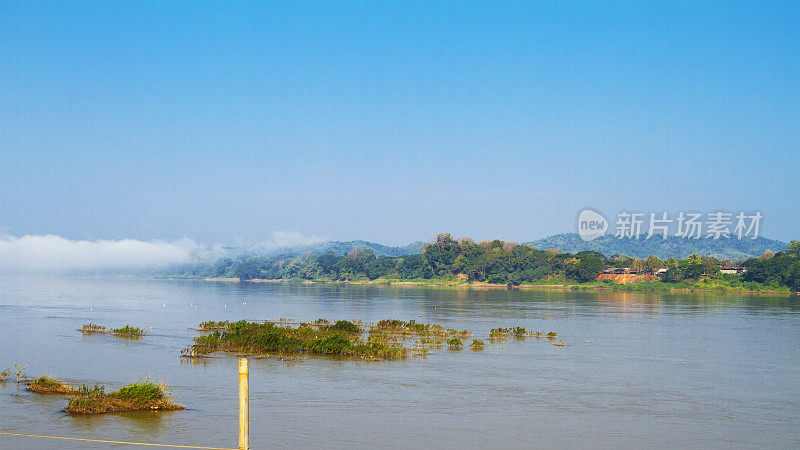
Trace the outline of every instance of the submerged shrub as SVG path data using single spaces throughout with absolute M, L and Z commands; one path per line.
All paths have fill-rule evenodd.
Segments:
M 224 329 L 230 321 L 206 321 L 199 325 L 200 330 L 206 331 L 207 330 L 215 330 Z
M 88 323 L 83 325 L 79 330 L 84 334 L 101 333 L 106 333 L 106 327 L 96 324 L 92 323 Z
M 317 320 L 318 328 L 307 326 L 290 327 L 270 322 L 260 323 L 241 321 L 228 324 L 224 330 L 214 332 L 194 338 L 194 345 L 182 351 L 183 356 L 200 356 L 217 350 L 256 353 L 276 352 L 283 353 L 296 353 L 305 352 L 313 354 L 338 355 L 356 358 L 386 358 L 405 357 L 408 350 L 399 345 L 389 345 L 376 336 L 371 335 L 366 344 L 361 339 L 362 328 L 352 322 L 342 320 L 330 325 L 328 321 Z
M 335 324 L 327 327 L 330 331 L 336 331 L 348 334 L 358 334 L 362 333 L 362 329 L 353 323 L 349 321 L 344 320 L 340 320 L 333 323 Z
M 394 330 L 399 329 L 403 329 L 405 326 L 405 322 L 400 320 L 394 319 L 384 319 L 375 324 L 378 329 Z
M 472 343 L 470 344 L 470 348 L 474 351 L 482 350 L 483 349 L 485 345 L 483 341 L 478 339 L 473 339 Z
M 140 337 L 145 335 L 146 331 L 140 328 L 129 325 L 125 325 L 124 327 L 120 328 L 112 329 L 111 332 L 112 334 L 123 337 Z
M 462 348 L 463 347 L 463 343 L 460 339 L 456 338 L 452 338 L 447 340 L 447 342 L 449 349 L 454 350 L 458 350 Z
M 507 328 L 497 327 L 499 328 L 494 328 L 490 330 L 489 338 L 491 339 L 495 339 L 507 337 L 509 336 L 511 332 L 511 328 Z
M 314 353 L 329 354 L 347 354 L 347 352 L 352 346 L 351 341 L 340 335 L 335 335 L 322 339 L 317 339 L 311 342 L 308 346 L 307 350 Z

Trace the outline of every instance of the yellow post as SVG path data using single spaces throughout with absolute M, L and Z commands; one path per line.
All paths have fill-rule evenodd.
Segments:
M 239 449 L 244 450 L 249 450 L 249 375 L 247 358 L 240 358 L 239 363 Z

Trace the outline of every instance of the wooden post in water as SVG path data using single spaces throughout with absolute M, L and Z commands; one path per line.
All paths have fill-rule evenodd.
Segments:
M 249 450 L 249 375 L 247 358 L 243 357 L 239 359 L 239 450 Z

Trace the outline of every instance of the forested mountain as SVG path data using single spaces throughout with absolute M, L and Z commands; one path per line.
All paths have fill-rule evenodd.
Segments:
M 694 254 L 682 259 L 670 258 L 663 260 L 653 255 L 643 258 L 604 254 L 594 251 L 570 253 L 552 249 L 542 250 L 531 246 L 496 240 L 477 243 L 467 238 L 455 240 L 448 234 L 439 234 L 433 243 L 425 246 L 423 252 L 398 257 L 378 256 L 370 248 L 354 248 L 346 254 L 306 252 L 300 255 L 252 256 L 243 255 L 235 259 L 223 258 L 208 266 L 199 265 L 189 269 L 191 275 L 214 278 L 265 279 L 332 281 L 374 280 L 379 279 L 423 280 L 436 279 L 483 282 L 512 285 L 547 282 L 594 282 L 605 269 L 615 273 L 658 275 L 660 281 L 671 283 L 689 282 L 695 284 L 710 277 L 731 287 L 757 290 L 766 285 L 800 290 L 800 242 L 794 240 L 781 253 L 766 252 L 757 258 L 750 258 L 740 263 Z M 722 268 L 747 270 L 743 275 L 721 273 Z
M 412 254 L 419 254 L 427 243 L 420 241 L 397 247 L 380 244 L 363 240 L 353 240 L 351 241 L 325 241 L 312 244 L 307 244 L 276 247 L 272 246 L 266 247 L 256 244 L 245 246 L 227 246 L 221 248 L 221 256 L 231 258 L 242 256 L 264 256 L 269 257 L 281 255 L 286 256 L 293 256 L 308 253 L 333 253 L 341 255 L 346 254 L 354 249 L 370 250 L 377 256 L 397 257 Z
M 774 253 L 786 250 L 787 243 L 760 237 L 753 239 L 746 238 L 742 239 L 733 238 L 713 240 L 704 238 L 698 239 L 687 239 L 671 236 L 664 240 L 659 237 L 634 239 L 630 238 L 619 239 L 610 234 L 589 242 L 583 241 L 577 233 L 563 233 L 527 243 L 541 250 L 555 249 L 570 253 L 577 253 L 583 251 L 594 251 L 607 255 L 623 255 L 638 258 L 645 258 L 651 254 L 663 259 L 670 258 L 685 258 L 692 254 L 707 256 L 730 260 L 743 260 L 747 258 L 759 256 L 768 250 Z
M 322 253 L 331 252 L 337 254 L 345 254 L 356 248 L 372 250 L 376 256 L 398 257 L 407 255 L 420 253 L 426 243 L 419 241 L 400 247 L 394 247 L 366 241 L 362 240 L 356 240 L 352 241 L 328 241 L 312 245 L 296 247 L 292 249 L 300 253 L 304 253 L 309 251 Z

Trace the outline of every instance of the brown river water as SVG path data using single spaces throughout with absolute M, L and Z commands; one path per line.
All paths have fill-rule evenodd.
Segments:
M 484 341 L 492 327 L 520 325 L 534 331 L 556 331 L 566 345 L 562 348 L 534 339 L 488 343 L 482 352 L 433 350 L 424 358 L 372 362 L 313 357 L 298 360 L 256 359 L 250 361 L 251 448 L 262 448 L 800 448 L 800 301 L 797 296 L 568 292 L 216 282 L 106 277 L 4 277 L 0 281 L 0 370 L 22 364 L 29 376 L 48 375 L 74 383 L 102 383 L 112 389 L 149 375 L 170 385 L 177 402 L 188 407 L 183 411 L 75 417 L 64 414 L 65 397 L 31 394 L 12 381 L 0 382 L 0 432 L 232 448 L 237 446 L 237 359 L 232 356 L 191 361 L 180 357 L 180 349 L 190 344 L 198 323 L 208 320 L 355 319 L 367 322 L 388 318 L 438 323 L 448 328 L 468 329 Z M 0 448 L 144 448 L 130 446 L 0 436 Z M 117 327 L 130 323 L 150 331 L 137 342 L 103 335 L 84 336 L 75 329 L 88 322 Z

